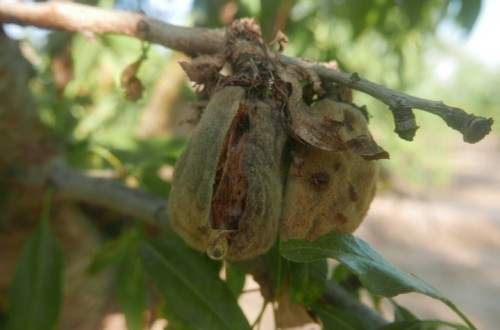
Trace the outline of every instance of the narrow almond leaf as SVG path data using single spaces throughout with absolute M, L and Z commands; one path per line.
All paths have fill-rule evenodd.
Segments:
M 352 276 L 354 276 L 352 272 L 345 265 L 341 263 L 339 263 L 334 269 L 332 274 L 331 279 L 338 282 L 346 280 Z
M 238 305 L 235 297 L 226 284 L 219 278 L 217 270 L 213 265 L 212 261 L 205 256 L 166 238 L 159 240 L 150 240 L 141 242 L 139 249 L 142 262 L 145 269 L 172 311 L 183 321 L 197 328 L 210 330 L 235 329 L 250 329 L 248 322 Z
M 418 320 L 418 318 L 412 314 L 409 310 L 398 304 L 392 299 L 390 299 L 394 309 L 394 320 L 397 322 L 410 321 L 414 321 Z
M 102 249 L 95 255 L 89 267 L 88 272 L 92 275 L 100 272 L 110 267 L 121 263 L 127 256 L 132 246 L 135 246 L 137 242 L 137 234 L 134 230 L 121 235 L 115 240 L 111 241 L 104 245 Z
M 346 290 L 351 294 L 359 299 L 360 292 L 358 291 L 363 287 L 359 279 L 356 275 L 352 273 L 348 267 L 341 263 L 339 263 L 334 269 L 331 278 L 333 281 L 337 282 Z
M 381 327 L 376 330 L 429 330 L 448 329 L 465 330 L 470 329 L 462 325 L 446 322 L 438 320 L 415 320 L 411 321 L 405 321 L 392 323 L 382 327 Z
M 356 315 L 347 309 L 330 306 L 325 306 L 316 305 L 312 309 L 315 314 L 321 321 L 323 329 L 331 329 L 354 330 L 368 330 L 369 328 L 362 321 L 358 319 Z
M 479 16 L 481 10 L 482 4 L 482 0 L 461 0 L 461 7 L 459 12 L 456 18 L 456 20 L 461 26 L 465 31 L 468 35 L 471 32 Z
M 135 251 L 130 251 L 127 258 L 123 260 L 117 276 L 117 298 L 121 311 L 125 314 L 128 330 L 143 330 L 145 324 L 144 313 L 146 309 L 146 296 L 143 269 L 139 257 Z
M 376 252 L 364 241 L 348 233 L 333 232 L 323 236 L 312 242 L 296 240 L 290 240 L 281 244 L 281 253 L 286 259 L 297 262 L 308 262 L 325 258 L 333 258 L 346 265 L 360 280 L 368 291 L 374 295 L 386 297 L 392 297 L 404 293 L 417 292 L 442 301 L 460 316 L 471 329 L 475 329 L 474 325 L 468 319 L 454 304 L 435 289 L 420 279 L 413 275 L 406 273 L 393 264 L 382 257 Z
M 291 287 L 290 300 L 295 303 L 307 306 L 311 305 L 317 301 L 321 296 L 326 285 L 327 275 L 327 261 L 325 259 L 307 263 L 291 263 L 290 267 Z
M 277 294 L 281 288 L 285 280 L 288 275 L 289 270 L 290 262 L 281 256 L 280 252 L 281 248 L 280 249 L 281 240 L 277 240 L 268 252 L 267 255 L 269 259 L 271 274 L 272 281 L 274 285 L 275 293 Z
M 168 326 L 163 330 L 199 330 L 199 328 L 194 326 L 186 321 L 180 318 L 173 310 L 167 301 L 164 300 L 158 309 L 160 316 L 167 320 L 168 320 Z
M 227 265 L 225 269 L 226 273 L 226 282 L 228 286 L 233 293 L 236 298 L 238 298 L 241 294 L 243 290 L 245 282 L 245 273 L 238 269 L 234 267 Z
M 50 230 L 48 223 L 48 211 L 50 200 L 46 199 L 44 206 L 44 213 L 41 221 L 29 238 L 18 260 L 14 276 L 9 289 L 6 330 L 27 330 L 54 329 L 58 320 L 62 296 L 62 250 L 57 240 Z

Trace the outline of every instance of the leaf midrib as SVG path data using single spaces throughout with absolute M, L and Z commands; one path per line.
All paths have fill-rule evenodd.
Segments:
M 158 251 L 149 243 L 145 243 L 148 248 L 153 251 L 153 254 L 161 256 L 159 259 L 161 263 L 166 265 L 168 269 L 180 279 L 191 291 L 195 293 L 195 295 L 199 297 L 202 302 L 206 305 L 213 315 L 217 316 L 220 322 L 225 325 L 227 329 L 232 329 L 230 325 L 226 322 L 224 318 L 220 317 L 219 313 L 217 311 L 209 301 L 205 299 L 205 297 L 198 292 L 195 287 L 191 285 L 190 281 L 187 281 L 184 277 L 179 275 L 181 275 L 171 264 L 167 262 L 168 259 L 163 257 L 163 255 Z

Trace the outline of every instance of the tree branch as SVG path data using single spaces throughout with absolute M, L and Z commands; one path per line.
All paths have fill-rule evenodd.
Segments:
M 58 29 L 75 32 L 90 32 L 100 34 L 124 34 L 181 51 L 190 54 L 213 54 L 223 49 L 225 29 L 215 29 L 187 28 L 172 25 L 138 14 L 114 10 L 102 9 L 79 4 L 60 2 L 51 2 L 47 3 L 0 3 L 0 22 L 24 25 L 32 25 L 45 28 Z M 417 129 L 412 109 L 420 109 L 431 113 L 440 117 L 452 128 L 462 133 L 464 141 L 470 143 L 478 142 L 490 132 L 493 122 L 493 118 L 485 118 L 466 113 L 463 109 L 447 106 L 443 102 L 427 100 L 391 90 L 362 78 L 356 73 L 351 74 L 336 71 L 320 65 L 302 60 L 281 55 L 281 60 L 286 64 L 306 67 L 315 71 L 320 77 L 368 94 L 387 104 L 393 113 L 397 133 L 403 139 L 412 140 Z
M 196 53 L 207 54 L 214 53 L 222 49 L 225 30 L 220 29 L 187 28 L 168 24 L 158 20 L 149 18 L 143 15 L 129 12 L 94 7 L 75 3 L 63 2 L 29 3 L 23 3 L 19 2 L 11 3 L 0 2 L 0 23 L 12 23 L 22 25 L 30 25 L 50 29 L 59 29 L 72 32 L 103 34 L 121 34 L 158 44 L 190 54 Z
M 60 159 L 54 159 L 46 164 L 44 170 L 46 179 L 56 190 L 56 198 L 68 199 L 86 202 L 106 207 L 112 210 L 135 217 L 159 227 L 164 227 L 168 226 L 167 204 L 167 199 L 152 195 L 138 189 L 131 188 L 126 186 L 118 180 L 93 176 L 73 169 L 68 166 Z

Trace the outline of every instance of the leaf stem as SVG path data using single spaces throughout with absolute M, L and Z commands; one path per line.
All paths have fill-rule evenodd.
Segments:
M 257 326 L 259 326 L 258 329 L 260 329 L 260 324 L 261 321 L 266 308 L 269 302 L 267 301 L 265 301 L 255 321 L 252 323 L 251 328 L 253 329 Z

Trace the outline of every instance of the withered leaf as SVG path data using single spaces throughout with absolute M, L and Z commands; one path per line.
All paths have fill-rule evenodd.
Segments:
M 383 149 L 375 142 L 371 136 L 363 135 L 358 136 L 358 137 L 345 141 L 344 144 L 347 150 L 352 152 L 362 157 L 367 160 L 389 159 L 389 153 Z
M 53 77 L 56 86 L 57 94 L 60 97 L 64 91 L 66 85 L 74 79 L 74 65 L 71 51 L 72 51 L 71 47 L 67 46 L 59 53 L 53 57 L 51 65 Z
M 219 71 L 221 70 L 225 62 L 224 56 L 220 55 L 207 55 L 203 56 L 200 56 L 194 59 L 190 62 L 180 62 L 181 66 L 188 76 L 190 80 L 198 84 L 202 84 L 215 83 L 219 79 L 220 75 Z
M 130 64 L 122 73 L 121 78 L 121 84 L 125 91 L 125 98 L 129 101 L 134 102 L 140 99 L 144 90 L 142 82 L 138 79 L 136 75 L 140 65 L 143 60 L 142 58 Z
M 368 129 L 367 122 L 362 110 L 349 103 L 340 102 L 325 98 L 310 107 L 303 100 L 303 89 L 295 74 L 281 70 L 280 77 L 288 86 L 289 96 L 287 104 L 282 111 L 282 120 L 290 135 L 303 144 L 327 151 L 342 151 L 347 150 L 368 160 L 389 158 L 389 154 L 374 141 Z

